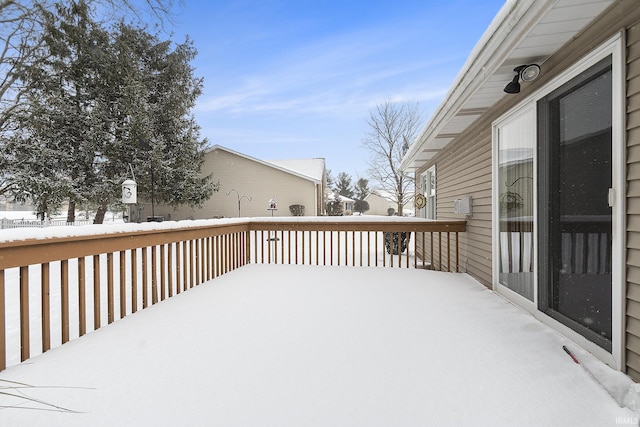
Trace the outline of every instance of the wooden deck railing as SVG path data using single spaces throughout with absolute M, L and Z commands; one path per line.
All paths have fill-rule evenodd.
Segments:
M 465 231 L 465 221 L 444 222 L 411 220 L 384 221 L 348 219 L 310 221 L 303 218 L 277 220 L 195 221 L 192 226 L 183 226 L 179 223 L 159 228 L 131 225 L 138 230 L 118 233 L 0 242 L 0 370 L 75 338 L 249 263 L 414 267 L 430 268 L 445 271 L 458 271 L 458 233 Z M 404 251 L 394 249 L 394 244 L 402 250 L 403 239 L 408 245 Z M 430 241 L 430 247 L 425 247 L 425 241 Z

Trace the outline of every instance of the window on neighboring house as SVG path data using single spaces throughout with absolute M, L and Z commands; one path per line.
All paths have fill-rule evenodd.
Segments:
M 426 204 L 422 210 L 423 217 L 427 219 L 436 219 L 436 174 L 435 165 L 427 170 L 422 176 L 422 188 L 423 194 L 426 200 Z

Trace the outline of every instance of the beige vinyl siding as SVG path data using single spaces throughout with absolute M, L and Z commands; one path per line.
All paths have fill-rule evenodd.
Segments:
M 241 217 L 254 217 L 271 216 L 271 212 L 267 210 L 269 199 L 274 198 L 278 204 L 278 210 L 274 212 L 274 216 L 291 216 L 289 206 L 293 204 L 301 204 L 305 206 L 305 216 L 316 215 L 316 203 L 317 193 L 316 184 L 312 181 L 222 149 L 216 149 L 207 153 L 202 170 L 207 173 L 213 173 L 213 180 L 220 183 L 220 191 L 213 193 L 212 197 L 200 208 L 193 209 L 187 206 L 176 209 L 166 206 L 156 207 L 156 215 L 163 215 L 167 219 L 177 220 L 188 219 L 202 219 L 238 216 L 238 197 L 235 192 L 228 193 L 233 189 L 237 190 L 240 196 L 248 196 L 241 200 Z
M 626 362 L 628 375 L 638 381 L 640 380 L 640 22 L 628 28 L 626 36 L 627 46 L 627 151 L 627 198 L 626 275 L 627 284 L 626 293 Z
M 447 148 L 446 152 L 436 157 L 434 162 L 427 164 L 422 170 L 417 172 L 417 176 L 432 165 L 436 163 L 436 218 L 441 220 L 454 219 L 467 219 L 467 231 L 460 234 L 460 270 L 470 274 L 486 286 L 491 288 L 492 242 L 491 229 L 492 223 L 491 202 L 491 126 L 488 122 L 477 127 L 474 132 L 469 132 Z M 472 197 L 472 216 L 467 217 L 453 213 L 454 200 L 467 195 Z M 461 174 L 462 169 L 465 173 Z

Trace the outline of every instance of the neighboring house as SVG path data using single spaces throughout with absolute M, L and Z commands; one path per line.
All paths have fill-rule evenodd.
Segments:
M 394 214 L 397 209 L 397 204 L 387 197 L 385 193 L 379 190 L 374 190 L 367 195 L 364 200 L 369 204 L 369 210 L 364 213 L 369 215 L 373 215 L 388 216 L 388 209 L 393 209 Z
M 339 195 L 340 200 L 342 207 L 342 215 L 353 215 L 354 211 L 355 200 L 345 196 Z M 335 195 L 332 192 L 327 194 L 327 201 L 332 203 L 335 199 Z
M 402 170 L 415 173 L 418 190 L 428 201 L 420 216 L 467 220 L 467 233 L 461 233 L 461 264 L 469 274 L 534 315 L 615 368 L 640 381 L 640 1 L 593 0 L 585 3 L 572 0 L 508 0 L 470 55 L 448 93 L 402 161 Z M 467 215 L 453 213 L 455 200 L 472 201 Z M 541 70 L 537 79 L 535 66 L 518 79 L 515 67 L 537 63 Z
M 296 204 L 303 205 L 305 216 L 324 215 L 324 190 L 326 178 L 324 159 L 309 159 L 278 161 L 265 161 L 254 158 L 221 146 L 217 145 L 206 151 L 202 174 L 212 173 L 214 181 L 220 183 L 220 189 L 200 208 L 193 209 L 187 206 L 182 206 L 176 209 L 169 206 L 155 206 L 156 216 L 163 216 L 165 220 L 200 219 L 230 217 L 292 216 L 289 206 Z M 273 199 L 277 204 L 277 210 L 269 210 L 269 202 Z
M 388 216 L 389 209 L 393 209 L 394 215 L 397 214 L 397 203 L 393 201 L 395 197 L 387 191 L 378 189 L 371 191 L 363 200 L 369 203 L 369 210 L 364 213 L 367 215 L 381 215 Z M 413 197 L 404 207 L 403 210 L 403 216 L 413 216 Z

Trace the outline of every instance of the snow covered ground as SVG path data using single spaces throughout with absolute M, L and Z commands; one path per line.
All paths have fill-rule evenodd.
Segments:
M 248 265 L 4 371 L 0 373 L 0 426 L 171 426 L 182 425 L 265 426 L 442 426 L 454 425 L 581 426 L 637 425 L 637 414 L 617 403 L 631 385 L 629 378 L 604 366 L 560 335 L 465 275 L 409 269 L 267 265 Z M 609 392 L 562 350 L 564 344 L 608 387 Z

